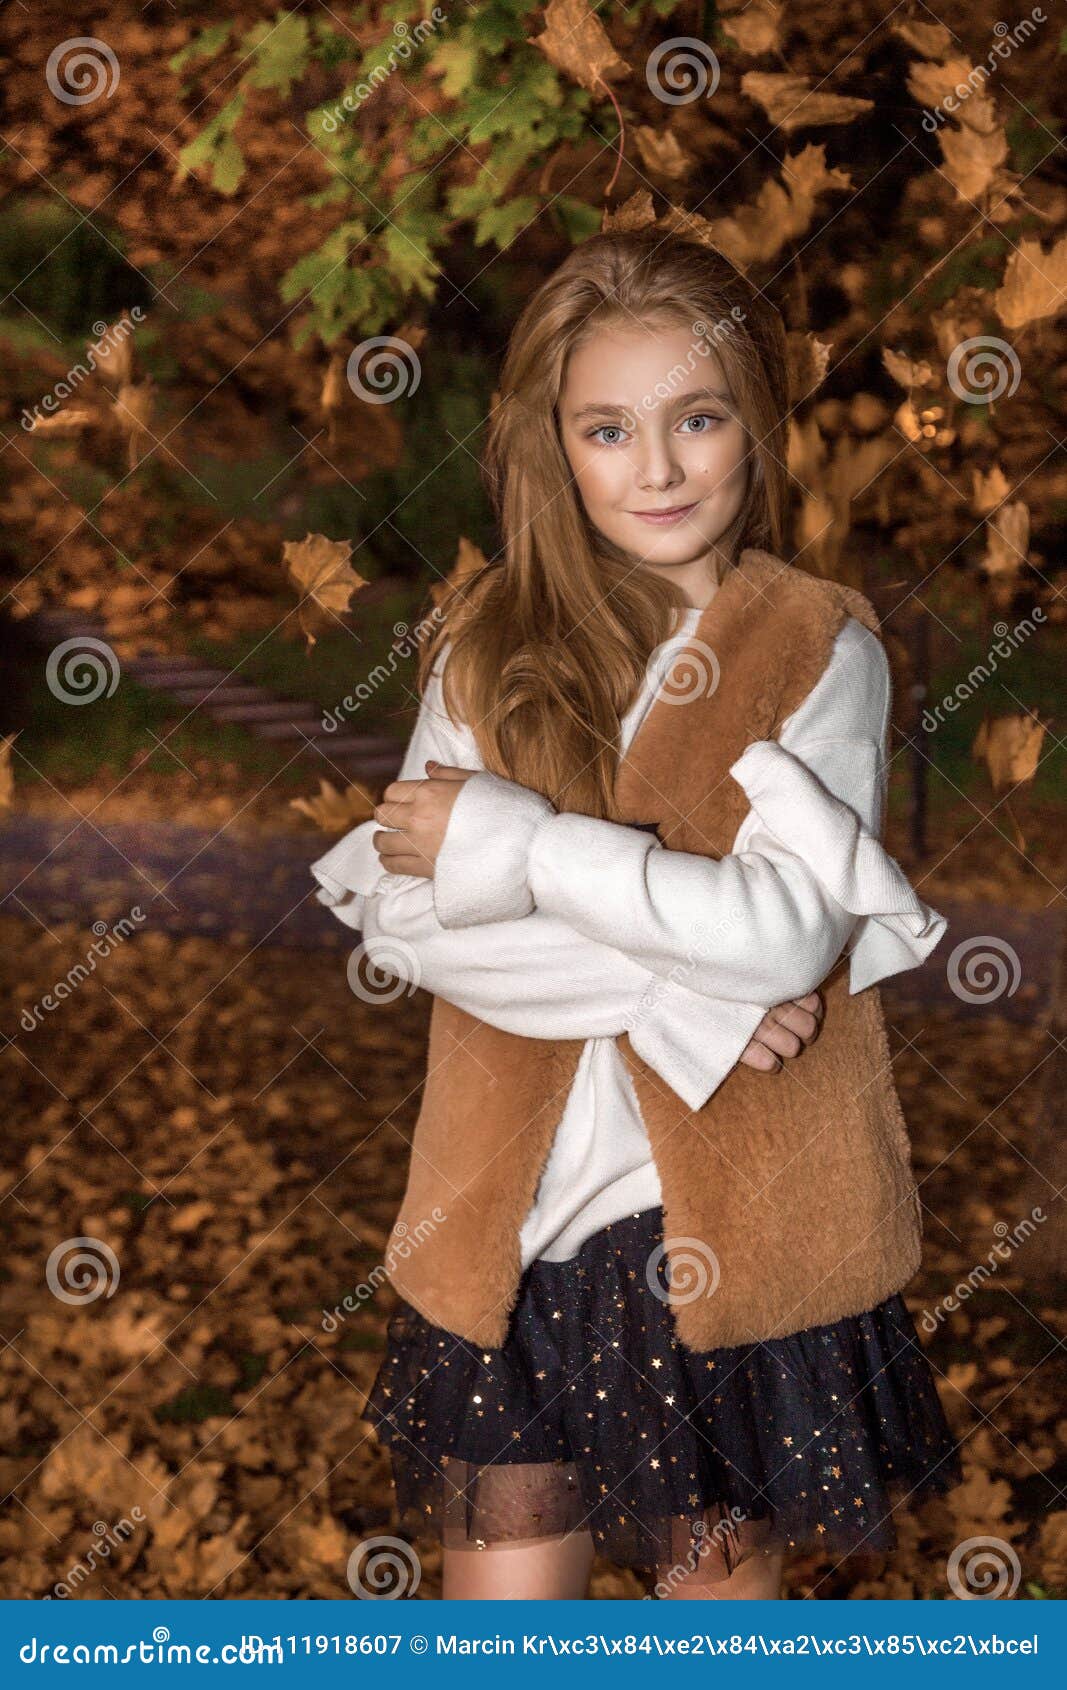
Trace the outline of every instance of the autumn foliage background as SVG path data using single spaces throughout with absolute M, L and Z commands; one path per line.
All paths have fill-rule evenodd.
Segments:
M 84 953 L 89 924 L 128 907 L 103 865 L 109 829 L 179 827 L 306 854 L 369 813 L 377 793 L 318 748 L 274 747 L 127 682 L 85 709 L 66 706 L 47 685 L 42 616 L 64 610 L 98 629 L 123 666 L 145 651 L 189 654 L 327 712 L 386 661 L 398 637 L 498 546 L 476 467 L 499 359 L 518 305 L 573 245 L 604 226 L 684 228 L 721 249 L 776 301 L 791 335 L 793 549 L 805 568 L 859 585 L 880 609 L 896 687 L 889 842 L 926 900 L 1023 920 L 1054 984 L 979 1006 L 894 997 L 890 1033 L 926 1211 L 927 1261 L 908 1302 L 927 1309 L 987 1254 L 995 1229 L 1044 1202 L 1052 1223 L 928 1339 L 968 1475 L 963 1488 L 902 1522 L 901 1549 L 885 1564 L 797 1563 L 792 1594 L 945 1597 L 945 1558 L 963 1538 L 995 1536 L 1020 1558 L 1019 1600 L 1067 1592 L 1067 1421 L 1064 1417 L 1062 1200 L 1063 924 L 1064 416 L 1067 181 L 1062 127 L 1067 35 L 1055 6 L 1017 36 L 992 2 L 887 8 L 869 0 L 791 5 L 493 3 L 423 12 L 401 5 L 136 4 L 97 5 L 76 27 L 108 47 L 93 98 L 64 99 L 60 48 L 75 27 L 65 6 L 8 7 L 0 20 L 3 89 L 3 572 L 6 1051 L 1 1490 L 2 1595 L 53 1592 L 112 1522 L 138 1508 L 144 1523 L 71 1593 L 86 1596 L 339 1596 L 353 1547 L 391 1525 L 387 1458 L 359 1417 L 393 1295 L 385 1288 L 333 1335 L 320 1320 L 378 1262 L 399 1200 L 425 1056 L 426 994 L 369 1005 L 348 990 L 342 951 L 249 941 L 243 911 L 264 894 L 256 872 L 203 890 L 233 925 L 205 936 L 193 914 L 143 888 L 149 921 L 32 1033 L 19 1020 Z M 44 1264 L 59 1241 L 102 1238 L 122 1265 L 117 1293 L 73 1309 L 50 1293 Z M 418 703 L 410 654 L 367 689 L 358 726 L 403 746 Z M 379 404 L 358 349 L 392 336 L 396 393 Z M 597 1564 L 594 1595 L 641 1595 L 637 1577 Z M 668 79 L 682 37 L 703 93 Z M 996 641 L 1025 625 L 1005 656 L 975 680 Z M 434 1594 L 440 1565 L 429 1549 L 418 1595 Z

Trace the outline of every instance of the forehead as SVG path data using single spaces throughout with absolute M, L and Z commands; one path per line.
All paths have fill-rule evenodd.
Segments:
M 561 408 L 565 417 L 593 403 L 613 408 L 647 412 L 677 403 L 683 396 L 711 388 L 729 397 L 729 384 L 721 360 L 707 339 L 684 324 L 656 329 L 620 326 L 598 329 L 571 352 L 566 365 L 561 393 Z

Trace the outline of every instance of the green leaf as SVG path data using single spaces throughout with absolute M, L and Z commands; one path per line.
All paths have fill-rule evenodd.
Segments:
M 535 197 L 527 195 L 509 199 L 507 203 L 489 208 L 478 218 L 475 228 L 475 241 L 479 246 L 493 239 L 501 250 L 506 249 L 526 226 L 534 220 L 540 208 L 540 202 Z
M 305 73 L 309 56 L 309 34 L 307 19 L 291 11 L 287 14 L 279 13 L 275 23 L 263 22 L 245 34 L 242 44 L 246 50 L 255 52 L 255 62 L 245 79 L 251 86 L 262 89 L 275 88 L 287 96 L 294 82 Z
M 178 156 L 181 177 L 205 165 L 209 169 L 213 186 L 221 193 L 233 194 L 244 175 L 244 158 L 231 132 L 245 109 L 245 93 L 239 90 L 198 136 L 181 149 Z
M 468 88 L 473 87 L 476 82 L 480 56 L 477 46 L 472 39 L 473 31 L 465 31 L 466 40 L 458 37 L 441 42 L 434 52 L 432 62 L 435 69 L 443 69 L 444 73 L 441 79 L 441 86 L 445 94 L 450 98 L 458 100 Z
M 230 21 L 216 25 L 204 27 L 192 41 L 168 60 L 168 67 L 175 72 L 179 72 L 198 60 L 215 57 L 225 42 L 233 26 Z

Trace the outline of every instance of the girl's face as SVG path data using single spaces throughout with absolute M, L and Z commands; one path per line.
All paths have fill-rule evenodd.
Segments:
M 569 356 L 558 407 L 561 440 L 588 516 L 599 531 L 642 564 L 674 579 L 696 603 L 706 582 L 718 580 L 720 563 L 735 561 L 716 552 L 716 544 L 740 510 L 747 485 L 747 435 L 739 419 L 720 360 L 706 342 L 684 327 L 651 330 L 622 328 L 599 331 Z M 674 512 L 660 519 L 642 513 Z

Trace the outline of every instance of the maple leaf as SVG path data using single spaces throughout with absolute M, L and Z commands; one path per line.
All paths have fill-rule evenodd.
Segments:
M 642 125 L 635 128 L 634 135 L 643 163 L 651 172 L 675 180 L 680 180 L 686 176 L 693 166 L 693 157 L 684 151 L 674 133 L 655 129 L 648 125 Z
M 986 530 L 986 550 L 981 564 L 989 575 L 1014 574 L 1025 565 L 1030 534 L 1030 519 L 1028 507 L 1022 500 L 1000 505 L 989 519 Z
M 1000 169 L 1008 155 L 1008 142 L 1003 126 L 984 134 L 975 128 L 968 127 L 955 130 L 942 128 L 939 135 L 944 162 L 944 171 L 962 199 L 973 202 L 998 183 L 1006 187 L 1015 179 Z
M 788 133 L 798 128 L 848 123 L 856 116 L 873 109 L 874 101 L 813 90 L 811 77 L 790 73 L 770 73 L 750 71 L 741 76 L 741 88 L 746 95 L 761 105 L 773 123 Z
M 810 332 L 789 331 L 787 336 L 790 404 L 793 408 L 803 400 L 809 398 L 822 384 L 825 379 L 833 344 L 821 342 Z
M 999 465 L 995 463 L 987 474 L 977 469 L 972 471 L 973 490 L 971 500 L 972 508 L 977 514 L 988 515 L 1007 498 L 1010 491 L 1009 483 Z
M 655 224 L 656 216 L 652 194 L 646 189 L 638 189 L 614 211 L 605 211 L 601 226 L 603 232 L 619 232 L 642 229 Z
M 309 531 L 304 540 L 284 542 L 283 559 L 291 580 L 301 593 L 300 624 L 310 647 L 316 643 L 316 637 L 305 624 L 303 612 L 307 600 L 326 615 L 337 617 L 348 613 L 352 593 L 369 584 L 350 564 L 352 546 L 349 540 L 334 541 L 321 534 L 312 535 Z
M 779 49 L 780 43 L 781 7 L 772 0 L 751 0 L 740 12 L 727 16 L 719 9 L 718 21 L 723 31 L 741 51 L 754 56 Z
M 917 386 L 927 386 L 934 384 L 935 376 L 930 364 L 925 360 L 917 361 L 891 348 L 885 347 L 882 354 L 883 364 L 888 372 L 899 385 L 909 390 Z
M 590 8 L 586 0 L 550 0 L 544 12 L 546 27 L 541 35 L 531 38 L 532 44 L 539 48 L 555 67 L 591 92 L 603 92 L 607 79 L 628 75 L 629 67 L 616 51 L 603 25 Z
M 320 793 L 312 798 L 300 797 L 289 801 L 290 807 L 309 818 L 323 832 L 344 832 L 356 825 L 373 817 L 376 801 L 363 785 L 356 782 L 350 783 L 342 793 L 328 779 L 320 778 Z
M 928 59 L 943 58 L 948 56 L 955 44 L 955 39 L 947 27 L 939 23 L 920 22 L 906 19 L 893 24 L 893 31 Z
M 1022 712 L 991 719 L 984 719 L 972 746 L 972 757 L 985 763 L 995 792 L 1033 780 L 1047 726 L 1036 717 Z
M 785 244 L 806 232 L 812 220 L 818 196 L 828 191 L 848 191 L 853 186 L 847 173 L 834 167 L 826 168 L 825 146 L 809 144 L 794 156 L 785 158 L 781 180 L 769 179 L 762 184 L 753 203 L 738 207 L 733 213 L 709 222 L 673 206 L 664 220 L 664 226 L 686 232 L 724 253 L 741 270 L 774 257 Z
M 1038 241 L 1022 239 L 1007 261 L 1002 285 L 992 299 L 1002 323 L 1009 328 L 1023 327 L 1030 322 L 1062 311 L 1067 300 L 1067 234 L 1046 253 Z

